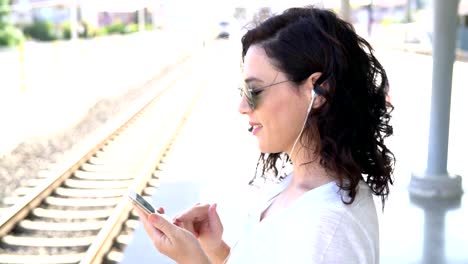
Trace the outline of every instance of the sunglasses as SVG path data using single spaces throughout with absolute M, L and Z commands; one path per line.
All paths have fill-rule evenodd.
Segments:
M 248 104 L 251 109 L 252 110 L 253 110 L 258 106 L 258 102 L 260 93 L 264 91 L 264 89 L 283 83 L 291 81 L 292 80 L 283 80 L 285 81 L 281 81 L 257 88 L 253 88 L 249 86 L 249 85 L 245 83 L 239 87 L 241 97 L 245 97 Z

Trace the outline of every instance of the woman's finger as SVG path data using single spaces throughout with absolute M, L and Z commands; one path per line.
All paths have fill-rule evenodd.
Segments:
M 208 210 L 208 217 L 211 223 L 215 223 L 219 225 L 222 225 L 221 222 L 219 215 L 217 212 L 217 204 L 215 203 L 211 205 Z
M 148 214 L 144 212 L 137 206 L 133 205 L 134 210 L 135 210 L 139 217 L 142 221 L 146 221 L 148 219 L 146 219 L 148 215 Z
M 163 207 L 159 207 L 157 210 L 158 213 L 163 214 L 165 213 L 165 211 Z
M 162 232 L 154 228 L 150 222 L 148 220 L 148 214 L 144 212 L 139 208 L 136 206 L 134 206 L 134 208 L 139 216 L 140 219 L 143 224 L 145 230 L 152 240 L 154 241 L 155 237 L 157 239 L 161 239 L 162 235 L 163 236 Z
M 198 232 L 196 230 L 194 226 L 194 223 L 190 221 L 191 222 L 181 222 L 180 227 L 181 227 L 190 232 L 191 233 L 196 237 L 198 236 Z
M 197 205 L 184 212 L 176 217 L 175 219 L 179 221 L 184 222 L 198 220 L 198 221 L 206 219 L 207 217 L 209 205 L 207 204 L 203 204 L 205 205 Z
M 170 240 L 174 235 L 176 231 L 177 227 L 170 222 L 163 216 L 157 213 L 155 213 L 149 215 L 148 219 L 149 223 L 159 232 L 155 233 L 155 235 L 159 243 L 161 239 L 165 239 L 163 236 Z

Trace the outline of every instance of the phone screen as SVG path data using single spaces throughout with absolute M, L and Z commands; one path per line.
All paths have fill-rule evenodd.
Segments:
M 151 204 L 146 201 L 145 199 L 135 192 L 131 191 L 130 191 L 128 195 L 128 196 L 132 202 L 138 206 L 148 214 L 155 213 L 155 211 Z

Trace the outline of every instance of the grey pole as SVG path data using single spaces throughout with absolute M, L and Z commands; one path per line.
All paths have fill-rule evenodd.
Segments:
M 428 153 L 427 166 L 424 175 L 413 175 L 410 183 L 409 190 L 412 195 L 432 197 L 453 198 L 460 197 L 463 192 L 461 186 L 461 176 L 450 177 L 447 171 L 447 158 L 449 134 L 450 105 L 453 67 L 455 56 L 455 48 L 458 7 L 458 0 L 434 0 L 434 25 L 432 91 Z
M 411 0 L 407 0 L 406 6 L 405 19 L 406 23 L 410 23 L 412 20 L 411 9 L 411 5 L 412 1 Z M 434 0 L 436 1 L 438 0 Z
M 70 1 L 70 7 L 69 5 L 70 11 L 70 27 L 71 39 L 74 40 L 78 39 L 78 15 L 77 11 L 78 5 L 78 1 L 76 0 L 72 0 L 74 1 Z
M 343 20 L 350 22 L 351 18 L 351 9 L 349 0 L 341 0 L 341 3 L 340 14 Z
M 424 209 L 424 231 L 423 248 L 422 263 L 429 264 L 442 264 L 446 263 L 445 242 L 444 235 L 445 237 L 445 218 L 446 210 L 443 208 L 434 208 L 430 209 Z
M 445 228 L 446 224 L 445 218 L 447 213 L 452 210 L 457 210 L 461 205 L 461 199 L 444 199 L 420 197 L 410 197 L 410 203 L 424 210 L 424 234 L 422 256 L 420 263 L 429 264 L 442 264 L 447 263 L 446 258 Z
M 145 31 L 145 6 L 142 6 L 138 11 L 138 24 L 139 32 L 141 32 Z
M 158 25 L 157 21 L 159 18 L 157 11 L 159 7 L 160 6 L 156 5 L 153 4 L 152 18 L 153 30 L 156 30 L 158 27 Z
M 429 141 L 429 147 L 427 173 L 433 175 L 447 175 L 447 157 L 449 133 L 450 106 L 451 98 L 453 66 L 455 55 L 456 28 L 457 24 L 457 11 L 458 1 L 454 0 L 446 1 L 436 0 L 434 8 L 435 10 L 435 16 L 433 54 L 433 71 L 431 111 Z

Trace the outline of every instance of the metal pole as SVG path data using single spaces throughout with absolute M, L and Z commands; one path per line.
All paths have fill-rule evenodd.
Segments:
M 26 90 L 26 76 L 25 58 L 24 43 L 20 43 L 18 47 L 20 58 L 20 75 L 21 91 L 23 94 Z
M 433 56 L 433 71 L 430 124 L 428 156 L 426 173 L 432 175 L 447 175 L 447 159 L 449 132 L 450 106 L 451 98 L 453 66 L 455 57 L 455 48 L 458 4 L 458 0 L 442 1 L 444 0 L 436 0 L 434 8 L 435 12 L 434 29 Z
M 441 264 L 448 263 L 446 259 L 446 244 L 444 240 L 446 223 L 445 219 L 448 212 L 452 210 L 457 210 L 461 205 L 461 199 L 436 199 L 424 197 L 410 197 L 410 203 L 415 206 L 424 210 L 424 233 L 422 253 L 422 257 L 419 263 L 430 264 Z
M 349 0 L 341 0 L 341 15 L 342 19 L 348 22 L 350 22 L 351 18 L 351 9 Z
M 158 26 L 157 20 L 159 19 L 157 11 L 159 7 L 158 5 L 153 5 L 152 20 L 153 30 L 155 30 L 159 27 Z
M 447 169 L 447 161 L 448 151 L 450 108 L 451 93 L 453 66 L 455 57 L 455 52 L 456 32 L 458 12 L 458 0 L 434 0 L 434 27 L 432 88 L 429 139 L 427 165 L 424 174 L 420 176 L 414 175 L 411 180 L 409 188 L 410 194 L 419 196 L 449 198 L 458 198 L 462 196 L 461 180 L 461 176 L 449 177 Z
M 412 2 L 411 0 L 407 0 L 406 6 L 405 19 L 406 23 L 408 23 L 412 22 L 412 17 L 411 13 L 412 9 Z M 436 2 L 439 0 L 435 0 Z
M 145 29 L 145 7 L 142 7 L 142 8 L 138 10 L 138 18 L 139 32 L 143 32 Z
M 441 264 L 446 263 L 445 258 L 445 241 L 444 237 L 445 233 L 445 216 L 446 212 L 445 208 L 425 208 L 424 211 L 424 231 L 423 248 L 422 263 L 429 264 Z
M 70 1 L 70 26 L 71 40 L 75 40 L 78 39 L 78 14 L 77 9 L 78 7 L 77 0 L 74 0 Z
M 373 0 L 371 0 L 368 5 L 368 19 L 367 32 L 369 37 L 371 36 L 372 32 L 372 28 L 374 20 L 373 11 Z

